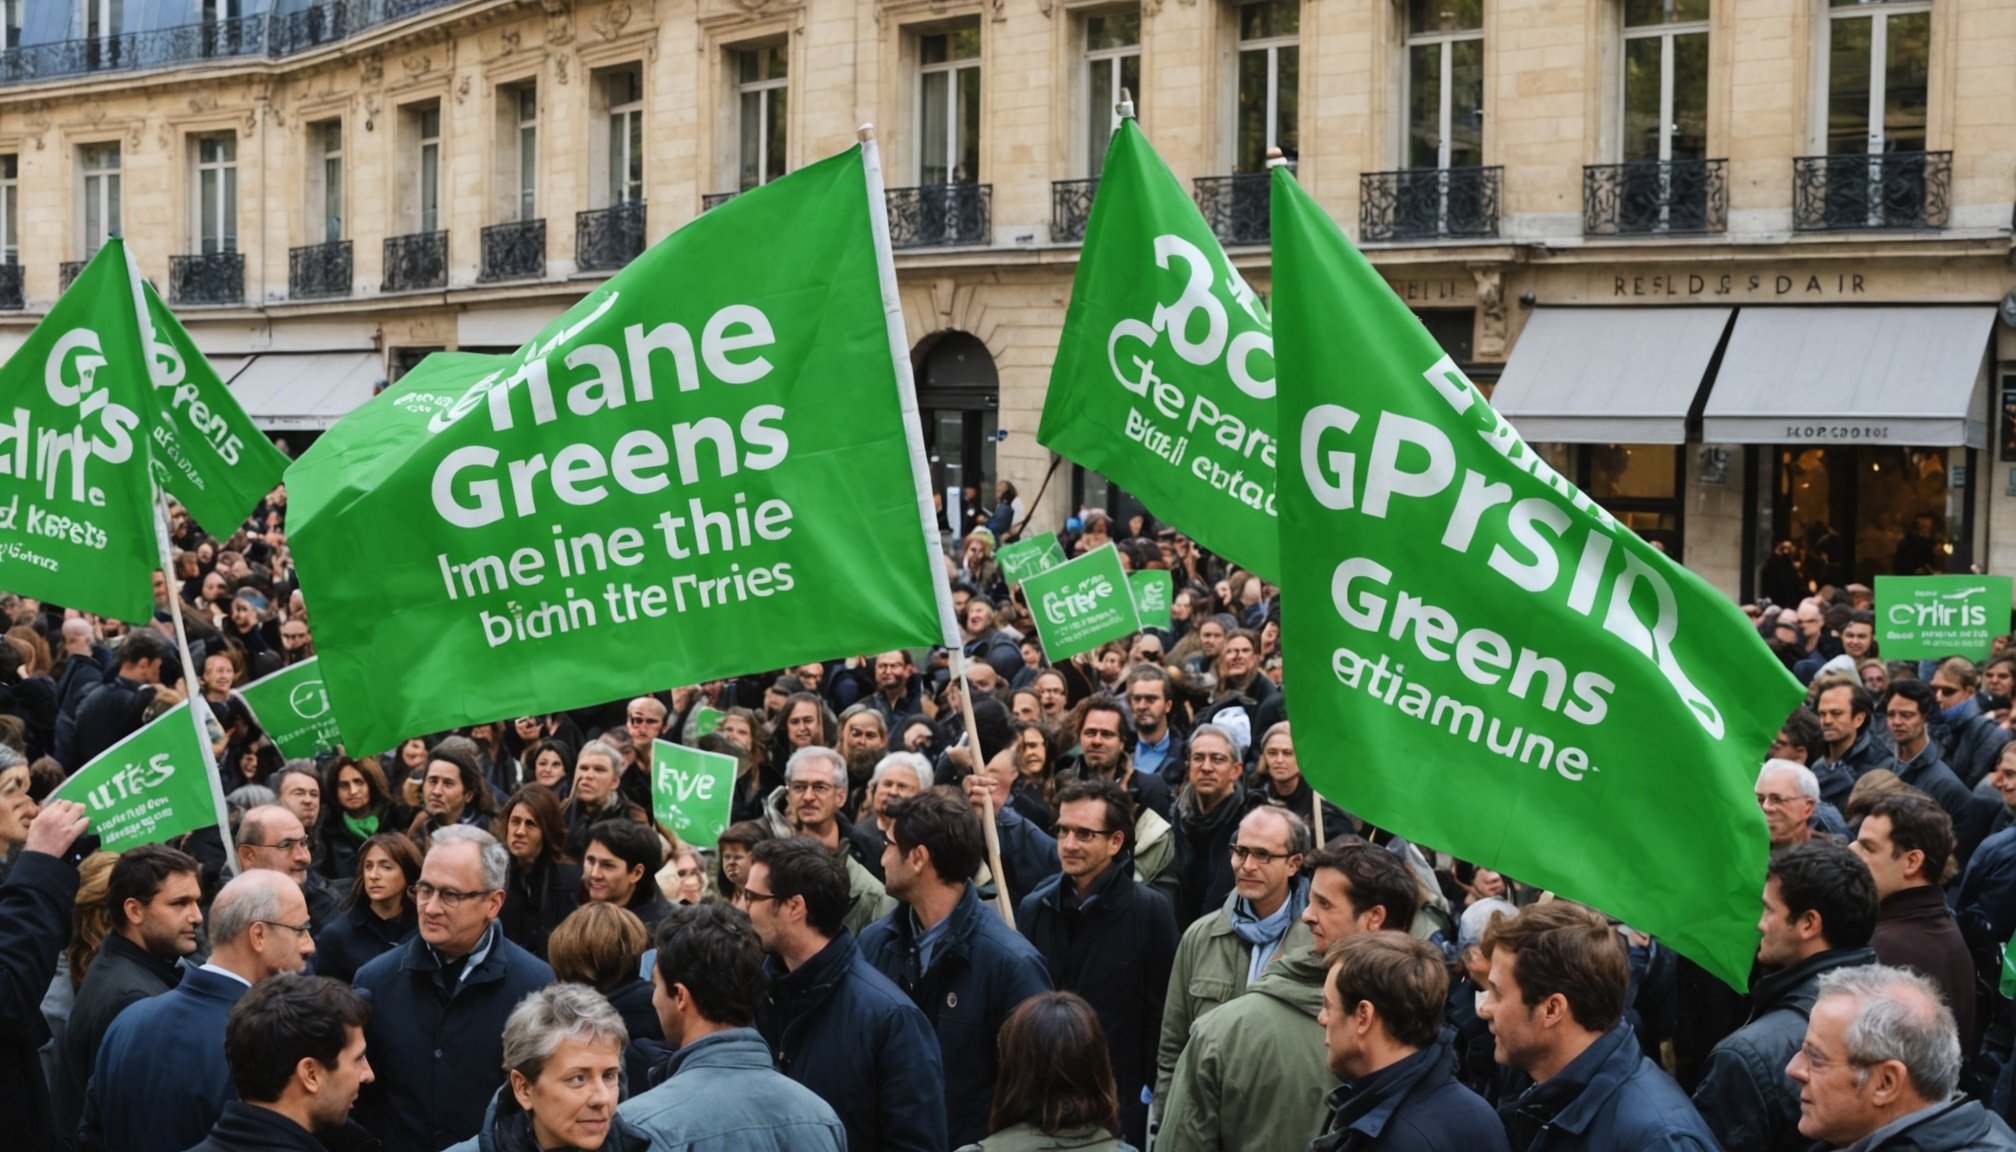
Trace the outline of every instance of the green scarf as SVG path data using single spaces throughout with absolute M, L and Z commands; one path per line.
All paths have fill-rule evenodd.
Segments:
M 380 816 L 375 812 L 359 817 L 346 811 L 342 813 L 345 826 L 360 841 L 368 839 L 377 833 L 380 822 Z

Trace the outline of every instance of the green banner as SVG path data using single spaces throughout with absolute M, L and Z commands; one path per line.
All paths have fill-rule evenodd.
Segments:
M 118 852 L 136 845 L 161 842 L 217 823 L 213 777 L 207 766 L 186 702 L 176 706 L 110 748 L 68 778 L 49 798 L 70 800 L 86 806 L 90 820 L 89 830 L 99 835 L 104 851 Z
M 157 413 L 151 425 L 154 463 L 163 485 L 205 530 L 223 539 L 233 534 L 263 497 L 280 483 L 288 459 L 253 423 L 151 285 L 142 284 L 153 329 L 151 347 L 156 370 L 152 378 Z
M 1272 178 L 1273 302 L 1281 370 L 1281 436 L 1294 453 L 1282 475 L 1283 615 L 1294 630 L 1286 677 L 1304 772 L 1319 792 L 1370 823 L 1597 908 L 1664 941 L 1740 989 L 1751 971 L 1769 839 L 1752 791 L 1759 763 L 1802 690 L 1732 602 L 1634 534 L 1543 462 L 1497 414 L 1317 203 L 1280 167 Z
M 1054 532 L 1046 532 L 1003 547 L 996 554 L 996 559 L 1003 577 L 1010 585 L 1022 582 L 1032 575 L 1047 571 L 1064 563 L 1065 559 Z
M 260 726 L 286 758 L 311 758 L 342 743 L 324 683 L 319 657 L 313 657 L 247 684 L 239 690 Z
M 1172 625 L 1171 608 L 1173 578 L 1171 572 L 1160 570 L 1145 570 L 1128 574 L 1129 584 L 1140 626 L 1146 628 L 1170 629 Z
M 122 240 L 109 239 L 0 371 L 0 588 L 129 622 L 151 619 L 151 572 L 159 566 L 147 434 L 154 413 L 133 285 Z
M 1055 664 L 1111 640 L 1127 637 L 1140 628 L 1126 574 L 1121 567 L 1116 549 L 1111 543 L 1024 581 L 1023 592 L 1039 632 L 1047 660 Z
M 1139 498 L 1157 519 L 1176 526 L 1221 555 L 1273 582 L 1280 572 L 1275 502 L 1276 470 L 1274 348 L 1267 308 L 1231 265 L 1188 190 L 1159 159 L 1131 117 L 1116 129 L 1101 173 L 1039 428 L 1038 441 L 1084 467 L 1095 469 Z
M 1876 636 L 1881 654 L 1888 659 L 1937 659 L 1959 655 L 1980 662 L 1990 655 L 1994 639 L 2009 632 L 2012 601 L 2012 578 L 2008 576 L 1953 575 L 1915 576 L 1878 576 L 1874 580 Z
M 437 355 L 324 435 L 288 472 L 291 538 L 306 599 L 316 607 L 316 645 L 338 721 L 352 746 L 386 748 L 405 736 L 508 716 L 544 714 L 661 688 L 858 653 L 943 643 L 943 560 L 928 542 L 917 413 L 891 347 L 906 349 L 891 269 L 885 291 L 865 150 L 858 147 L 751 191 L 701 216 L 630 263 L 511 356 Z
M 654 817 L 688 846 L 712 849 L 730 820 L 737 758 L 659 740 L 653 742 L 652 785 Z

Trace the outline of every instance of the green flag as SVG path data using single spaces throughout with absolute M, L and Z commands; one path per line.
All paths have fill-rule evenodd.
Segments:
M 1274 307 L 1281 366 L 1281 436 L 1292 452 L 1282 483 L 1283 619 L 1293 633 L 1286 676 L 1303 770 L 1321 793 L 1373 824 L 1595 907 L 1665 941 L 1739 989 L 1751 970 L 1768 837 L 1752 788 L 1769 743 L 1802 692 L 1733 603 L 1627 529 L 1545 464 L 1494 411 L 1285 167 L 1273 173 Z
M 151 424 L 155 465 L 164 486 L 206 530 L 221 538 L 231 536 L 264 496 L 280 483 L 288 459 L 251 421 L 151 285 L 142 284 L 153 329 L 152 351 L 157 371 L 152 380 L 157 411 Z
M 1129 489 L 1161 520 L 1180 528 L 1214 551 L 1274 582 L 1280 570 L 1275 503 L 1274 352 L 1268 311 L 1232 266 L 1191 197 L 1155 153 L 1130 117 L 1116 130 L 1103 166 L 1039 427 L 1038 442 Z
M 1172 625 L 1171 605 L 1173 582 L 1172 574 L 1165 570 L 1146 570 L 1130 573 L 1128 580 L 1140 626 L 1169 630 Z
M 654 817 L 689 846 L 712 849 L 729 821 L 738 762 L 735 757 L 658 740 L 653 743 L 652 786 Z
M 1878 576 L 1874 582 L 1875 638 L 1885 659 L 1941 659 L 1958 654 L 1980 662 L 1991 654 L 1994 639 L 2009 631 L 2013 579 L 2008 576 L 1959 575 L 1908 576 Z
M 1126 574 L 1119 563 L 1117 549 L 1111 543 L 1024 581 L 1023 592 L 1038 630 L 1047 659 L 1054 664 L 1140 629 Z
M 84 805 L 90 818 L 89 830 L 101 837 L 103 851 L 118 852 L 135 845 L 159 842 L 218 823 L 213 784 L 186 702 L 175 706 L 86 764 L 52 793 L 51 799 L 67 799 Z
M 258 723 L 285 758 L 310 758 L 341 743 L 325 687 L 319 657 L 313 657 L 245 685 L 240 691 Z
M 688 725 L 696 738 L 711 734 L 718 728 L 720 721 L 727 715 L 723 711 L 702 705 L 695 707 L 688 720 Z
M 1054 532 L 1046 532 L 1003 547 L 995 554 L 1003 579 L 1010 584 L 1020 583 L 1031 575 L 1047 571 L 1064 563 L 1062 551 Z
M 110 238 L 0 371 L 0 588 L 126 621 L 142 621 L 151 617 L 150 574 L 159 564 L 146 431 L 153 410 L 133 284 L 122 240 Z
M 944 643 L 950 611 L 940 558 L 925 540 L 930 515 L 915 406 L 898 368 L 909 368 L 881 214 L 864 147 L 798 170 L 700 217 L 641 256 L 510 356 L 437 355 L 324 435 L 289 471 L 291 539 L 332 704 L 347 743 L 384 748 L 409 735 L 512 715 L 545 714 L 663 687 L 862 652 Z

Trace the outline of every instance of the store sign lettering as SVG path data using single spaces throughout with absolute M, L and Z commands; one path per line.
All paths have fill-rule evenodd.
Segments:
M 1408 279 L 1404 280 L 1388 280 L 1387 284 L 1402 300 L 1410 304 L 1435 303 L 1470 303 L 1472 285 L 1466 281 L 1455 279 L 1429 279 L 1423 280 Z
M 1724 273 L 1715 275 L 1670 273 L 1662 274 L 1612 277 L 1612 298 L 1673 297 L 1832 297 L 1864 295 L 1868 289 L 1862 273 L 1806 274 Z
M 1800 423 L 1785 425 L 1781 439 L 1786 442 L 1801 442 L 1822 441 L 1829 442 L 1884 441 L 1891 439 L 1891 427 L 1887 425 L 1842 423 Z

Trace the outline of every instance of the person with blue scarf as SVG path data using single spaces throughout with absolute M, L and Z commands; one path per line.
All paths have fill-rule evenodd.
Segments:
M 1974 663 L 1963 657 L 1952 657 L 1940 662 L 1929 679 L 1941 710 L 1932 725 L 1933 737 L 1940 747 L 1941 757 L 1967 787 L 1975 788 L 1991 771 L 2003 748 L 2012 735 L 1983 712 L 1977 692 L 1979 675 Z

